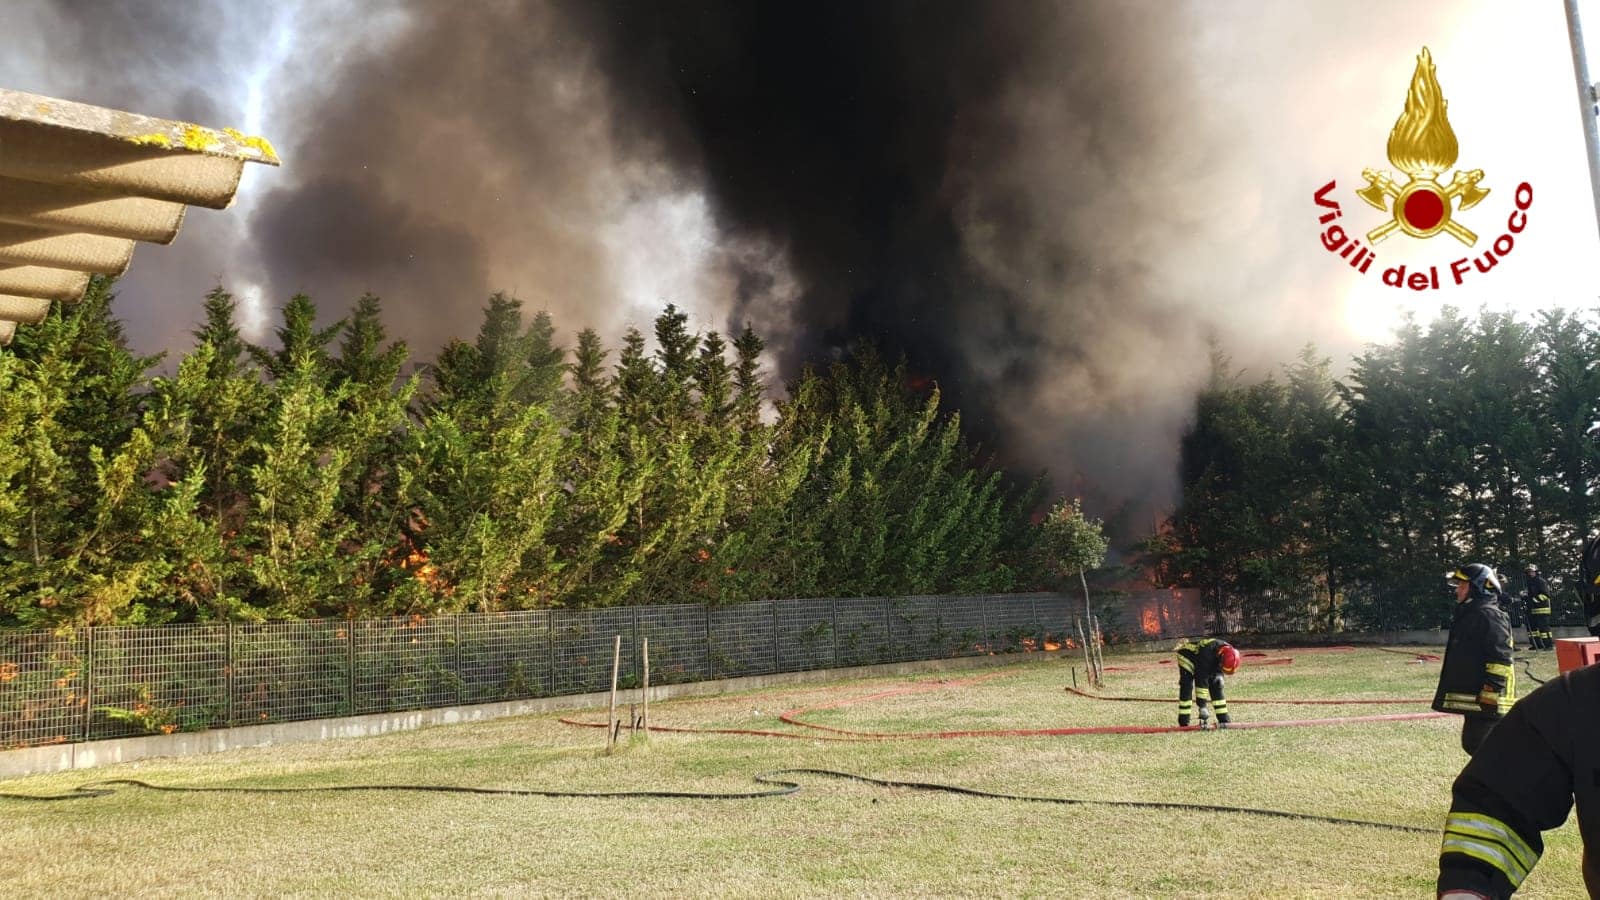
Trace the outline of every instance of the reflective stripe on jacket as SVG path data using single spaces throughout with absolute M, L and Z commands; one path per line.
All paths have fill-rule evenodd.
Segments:
M 1544 850 L 1541 833 L 1563 826 L 1576 801 L 1578 826 L 1585 846 L 1584 877 L 1591 896 L 1600 896 L 1600 778 L 1594 776 L 1600 772 L 1600 665 L 1572 671 L 1535 690 L 1494 727 L 1453 784 L 1451 809 L 1445 824 L 1439 862 L 1438 891 L 1471 890 L 1488 897 L 1505 897 L 1516 891 Z
M 1437 711 L 1478 717 L 1497 718 L 1507 713 L 1515 702 L 1514 674 L 1512 668 L 1514 642 L 1508 618 L 1497 600 L 1491 597 L 1479 597 L 1458 604 L 1443 662 L 1438 686 L 1432 707 Z M 1485 704 L 1479 698 L 1489 699 L 1492 694 L 1492 702 Z

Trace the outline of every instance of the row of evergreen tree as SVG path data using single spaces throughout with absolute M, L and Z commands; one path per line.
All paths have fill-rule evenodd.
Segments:
M 1216 355 L 1210 384 L 1197 397 L 1195 422 L 1184 436 L 1181 451 L 1182 499 L 1168 530 L 1150 542 L 1165 581 L 1199 586 L 1210 609 L 1246 623 L 1428 627 L 1448 620 L 1452 607 L 1443 590 L 1443 572 L 1473 561 L 1497 566 L 1520 591 L 1522 567 L 1532 562 L 1554 578 L 1560 608 L 1575 622 L 1578 600 L 1573 588 L 1580 544 L 1600 513 L 1600 441 L 1584 433 L 1600 413 L 1600 330 L 1595 316 L 1555 311 L 1524 321 L 1505 313 L 1485 312 L 1472 319 L 1448 308 L 1426 328 L 1411 320 L 1391 343 L 1366 347 L 1341 381 L 1332 376 L 1330 362 L 1308 347 L 1281 376 L 1249 383 Z
M 82 302 L 21 331 L 0 366 L 0 625 L 21 626 L 433 613 L 635 603 L 722 602 L 767 598 L 990 592 L 1035 587 L 1051 576 L 1038 548 L 1051 532 L 1028 521 L 1042 494 L 976 458 L 956 415 L 941 412 L 938 390 L 910 390 L 904 372 L 863 347 L 825 373 L 807 370 L 763 416 L 762 340 L 748 328 L 733 340 L 690 331 L 685 314 L 669 306 L 654 322 L 654 349 L 633 329 L 613 358 L 594 331 L 583 331 L 570 351 L 558 345 L 553 321 L 500 294 L 491 298 L 475 341 L 452 340 L 428 367 L 409 366 L 406 346 L 387 342 L 378 298 L 365 296 L 344 321 L 318 329 L 315 304 L 299 295 L 284 307 L 274 350 L 241 339 L 234 298 L 220 287 L 207 295 L 195 345 L 167 376 L 154 375 L 162 359 L 132 355 L 111 312 L 111 284 L 97 281 Z

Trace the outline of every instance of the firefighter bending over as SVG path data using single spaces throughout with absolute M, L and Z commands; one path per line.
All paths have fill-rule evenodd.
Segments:
M 1234 674 L 1240 663 L 1240 653 L 1227 642 L 1212 637 L 1193 640 L 1185 640 L 1176 647 L 1177 660 L 1180 671 L 1179 686 L 1178 723 L 1180 727 L 1189 726 L 1194 704 L 1198 700 L 1201 729 L 1206 727 L 1210 707 L 1214 708 L 1218 728 L 1228 728 L 1230 719 L 1224 695 L 1224 674 Z
M 1514 703 L 1513 642 L 1509 619 L 1497 600 L 1501 590 L 1501 580 L 1489 566 L 1472 563 L 1446 575 L 1447 582 L 1455 587 L 1457 604 L 1432 709 L 1464 716 L 1461 746 L 1471 756 L 1489 732 Z
M 1578 827 L 1584 844 L 1583 875 L 1590 897 L 1600 896 L 1600 767 L 1600 664 L 1569 671 L 1529 694 L 1497 725 L 1455 780 L 1439 860 L 1438 896 L 1442 898 L 1506 898 L 1516 891 L 1544 851 L 1540 833 L 1563 826 L 1576 800 Z
M 1548 585 L 1539 573 L 1537 566 L 1530 563 L 1526 568 L 1527 586 L 1525 596 L 1529 642 L 1532 650 L 1553 650 L 1553 636 L 1550 623 L 1552 608 L 1551 592 Z

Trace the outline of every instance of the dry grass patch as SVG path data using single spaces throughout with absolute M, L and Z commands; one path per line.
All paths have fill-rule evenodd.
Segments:
M 658 733 L 646 744 L 606 757 L 603 731 L 565 726 L 553 714 L 437 728 L 372 738 L 259 749 L 11 781 L 4 789 L 45 794 L 97 778 L 137 778 L 165 784 L 289 786 L 420 783 L 575 790 L 749 791 L 753 773 L 791 767 L 839 769 L 889 779 L 943 782 L 999 792 L 1083 798 L 1255 806 L 1424 827 L 1427 835 L 1229 814 L 1011 802 L 893 790 L 802 775 L 799 795 L 754 801 L 549 799 L 426 794 L 169 795 L 127 789 L 112 797 L 57 804 L 0 803 L 0 880 L 19 895 L 178 893 L 207 895 L 778 896 L 1413 897 L 1430 895 L 1449 784 L 1463 762 L 1456 719 L 1176 734 L 825 743 L 817 740 Z M 1033 658 L 975 680 L 972 672 L 852 681 L 651 704 L 653 722 L 686 727 L 737 727 L 805 732 L 777 722 L 778 712 L 945 680 L 946 685 L 808 713 L 807 720 L 869 732 L 1170 723 L 1176 703 L 1112 703 L 1069 695 L 1069 661 Z M 1365 651 L 1295 655 L 1293 665 L 1249 667 L 1229 681 L 1229 699 L 1415 695 L 1424 709 L 1438 669 L 1402 655 Z M 1519 897 L 1582 896 L 1577 833 L 1571 824 L 1551 836 L 1546 855 Z M 1175 698 L 1176 674 L 1154 654 L 1107 657 L 1130 670 L 1109 673 L 1106 694 Z M 1233 714 L 1247 721 L 1401 711 L 1410 707 L 1300 707 L 1239 703 Z M 1535 672 L 1553 673 L 1554 661 L 1540 657 Z

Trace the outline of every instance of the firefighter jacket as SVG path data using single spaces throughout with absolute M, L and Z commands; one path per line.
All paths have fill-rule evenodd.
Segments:
M 1214 709 L 1219 723 L 1225 725 L 1231 723 L 1224 692 L 1224 684 L 1220 652 L 1227 643 L 1214 637 L 1192 640 L 1185 639 L 1175 649 L 1179 671 L 1178 723 L 1180 727 L 1188 726 L 1197 700 L 1202 710 L 1209 705 Z
M 1540 575 L 1535 574 L 1528 577 L 1528 585 L 1526 595 L 1528 615 L 1551 615 L 1552 606 L 1549 586 Z
M 1479 595 L 1457 604 L 1456 614 L 1450 631 L 1438 686 L 1432 706 L 1434 710 L 1480 718 L 1497 718 L 1508 712 L 1514 702 L 1513 643 L 1511 628 L 1506 614 L 1495 597 Z
M 1492 730 L 1455 781 L 1440 853 L 1438 891 L 1471 890 L 1488 897 L 1508 897 L 1517 889 L 1543 853 L 1542 832 L 1562 826 L 1576 801 L 1579 831 L 1584 844 L 1583 873 L 1590 896 L 1600 896 L 1600 777 L 1600 666 L 1588 666 L 1563 675 L 1529 694 Z
M 1178 663 L 1181 669 L 1193 676 L 1194 680 L 1201 683 L 1208 683 L 1221 672 L 1220 650 L 1228 643 L 1217 638 L 1202 638 L 1192 640 L 1186 639 L 1177 646 Z

